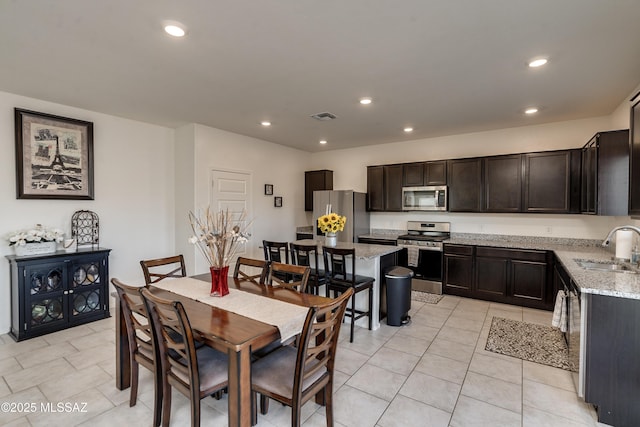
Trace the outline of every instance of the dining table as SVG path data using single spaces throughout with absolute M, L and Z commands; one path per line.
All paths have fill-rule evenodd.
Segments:
M 251 369 L 252 353 L 284 338 L 277 326 L 235 312 L 230 309 L 223 309 L 171 290 L 171 282 L 183 279 L 171 279 L 160 287 L 161 282 L 149 285 L 149 290 L 154 294 L 167 299 L 180 301 L 184 307 L 195 335 L 204 344 L 228 355 L 228 425 L 247 427 L 251 425 L 252 418 L 251 387 Z M 296 290 L 284 287 L 277 287 L 229 277 L 228 281 L 231 292 L 241 291 L 260 298 L 265 298 L 264 305 L 268 306 L 270 299 L 305 308 L 325 304 L 331 300 L 321 296 L 297 292 Z M 119 302 L 115 305 L 116 329 L 116 387 L 121 390 L 130 387 L 130 366 L 128 342 L 125 322 Z M 211 278 L 209 273 L 191 277 L 210 284 Z M 322 395 L 317 395 L 316 402 L 322 404 Z

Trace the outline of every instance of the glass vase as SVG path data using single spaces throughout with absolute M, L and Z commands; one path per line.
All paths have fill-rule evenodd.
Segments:
M 211 291 L 210 295 L 213 296 L 222 297 L 229 294 L 228 281 L 228 274 L 229 266 L 225 266 L 220 268 L 211 266 L 210 268 L 211 276 Z

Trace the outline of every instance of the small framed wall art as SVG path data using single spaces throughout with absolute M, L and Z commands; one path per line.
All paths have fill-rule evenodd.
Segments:
M 74 119 L 15 108 L 16 164 L 17 199 L 63 199 L 76 200 L 81 199 L 94 200 L 93 149 L 93 123 Z
M 283 198 L 280 196 L 275 196 L 274 199 L 274 206 L 277 207 L 282 207 L 283 205 Z
M 264 189 L 264 194 L 267 195 L 273 195 L 273 185 L 271 184 L 265 184 Z

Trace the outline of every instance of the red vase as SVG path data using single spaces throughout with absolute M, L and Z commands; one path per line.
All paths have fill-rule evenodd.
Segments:
M 217 296 L 221 297 L 229 294 L 228 281 L 228 274 L 229 266 L 225 266 L 221 268 L 214 267 L 210 267 L 211 277 L 211 296 Z

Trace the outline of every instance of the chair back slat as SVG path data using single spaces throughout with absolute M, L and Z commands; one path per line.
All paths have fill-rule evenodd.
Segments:
M 268 262 L 264 260 L 260 260 L 242 257 L 238 257 L 234 272 L 233 277 L 245 281 L 252 281 L 257 283 L 264 284 L 267 276 L 268 268 Z M 257 268 L 259 271 L 255 272 Z
M 186 277 L 186 268 L 183 255 L 178 255 L 164 258 L 140 261 L 146 284 L 155 283 L 166 278 Z

